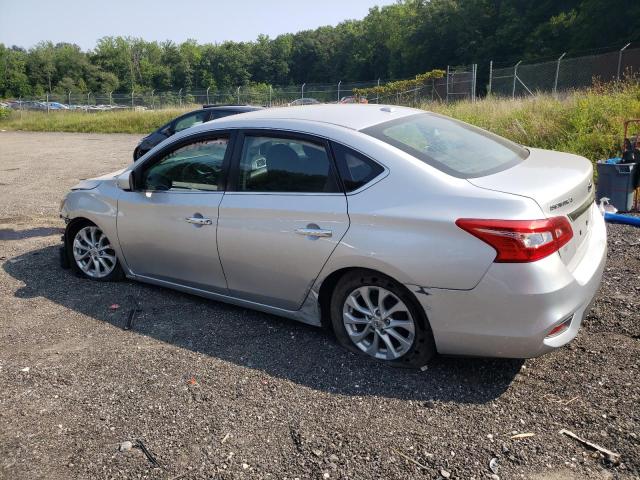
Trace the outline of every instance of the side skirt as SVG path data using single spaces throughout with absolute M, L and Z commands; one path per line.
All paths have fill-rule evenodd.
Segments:
M 299 310 L 293 311 L 241 299 L 175 283 L 144 276 L 128 273 L 127 277 L 133 280 L 173 289 L 187 293 L 196 295 L 213 300 L 222 302 L 287 318 L 310 325 L 321 327 L 321 322 L 320 309 L 316 297 L 312 291 L 308 294 L 302 306 Z

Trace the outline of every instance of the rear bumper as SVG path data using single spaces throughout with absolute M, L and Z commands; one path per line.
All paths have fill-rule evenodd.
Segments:
M 565 265 L 557 253 L 539 261 L 527 264 L 508 264 L 494 263 L 477 286 L 471 290 L 420 289 L 410 286 L 425 310 L 434 334 L 437 350 L 443 354 L 519 358 L 526 358 L 538 356 L 568 343 L 575 337 L 599 287 L 606 261 L 606 227 L 603 219 L 594 206 L 592 230 L 589 237 L 569 266 Z M 547 338 L 550 329 L 570 318 L 570 327 L 558 335 Z

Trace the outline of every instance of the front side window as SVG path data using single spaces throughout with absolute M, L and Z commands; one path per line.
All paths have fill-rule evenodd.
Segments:
M 228 138 L 221 138 L 202 140 L 188 144 L 175 150 L 168 154 L 144 172 L 142 184 L 144 190 L 161 190 L 184 191 L 194 190 L 209 191 L 216 191 L 220 182 L 224 157 L 228 146 Z
M 326 193 L 339 191 L 332 171 L 330 158 L 324 146 L 318 143 L 310 142 L 305 140 L 263 136 L 245 136 L 239 168 L 238 190 L 252 192 L 291 192 Z
M 364 129 L 363 132 L 398 148 L 432 166 L 455 177 L 464 178 L 480 177 L 508 169 L 528 157 L 528 150 L 508 140 L 481 129 L 453 119 L 432 113 L 423 113 L 409 116 L 386 122 Z
M 174 128 L 174 133 L 176 133 L 191 127 L 204 123 L 208 119 L 209 113 L 205 110 L 203 110 L 186 116 L 176 121 Z

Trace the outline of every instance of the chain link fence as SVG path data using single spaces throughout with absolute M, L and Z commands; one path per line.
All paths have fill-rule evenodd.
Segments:
M 478 64 L 458 66 L 447 66 L 446 75 L 442 78 L 428 80 L 414 88 L 385 95 L 375 94 L 362 98 L 356 96 L 353 90 L 383 85 L 389 81 L 381 79 L 363 82 L 337 82 L 329 84 L 309 84 L 282 86 L 256 85 L 239 87 L 222 91 L 212 89 L 187 91 L 183 90 L 162 92 L 133 90 L 129 93 L 72 93 L 51 93 L 33 98 L 20 98 L 0 103 L 0 105 L 14 109 L 57 111 L 80 110 L 90 112 L 125 109 L 152 110 L 170 108 L 192 108 L 206 104 L 247 104 L 271 106 L 295 105 L 313 103 L 361 102 L 416 106 L 432 102 L 453 102 L 463 100 L 473 101 L 477 98 Z M 629 75 L 636 75 L 640 70 L 640 48 L 629 49 L 629 44 L 618 50 L 599 54 L 574 57 L 568 57 L 565 53 L 552 61 L 532 63 L 518 62 L 514 65 L 497 67 L 490 61 L 486 93 L 496 96 L 518 97 L 560 92 L 589 87 L 596 81 L 605 82 L 619 80 Z
M 526 64 L 519 62 L 514 65 L 498 68 L 494 68 L 493 63 L 490 64 L 489 77 L 487 92 L 495 96 L 509 96 L 513 98 L 523 96 L 530 96 L 542 93 L 558 93 L 592 86 L 594 81 L 605 82 L 615 81 L 640 73 L 640 48 L 628 49 L 629 43 L 620 50 L 597 54 L 575 57 L 567 57 L 564 53 L 555 60 L 545 62 Z

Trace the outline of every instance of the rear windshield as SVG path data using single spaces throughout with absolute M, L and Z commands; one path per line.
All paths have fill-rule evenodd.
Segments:
M 429 113 L 424 113 L 401 118 L 382 123 L 361 131 L 398 148 L 432 166 L 446 173 L 459 178 L 472 178 L 484 176 L 507 169 L 527 158 L 529 152 L 524 148 L 510 141 L 474 126 L 440 115 Z

